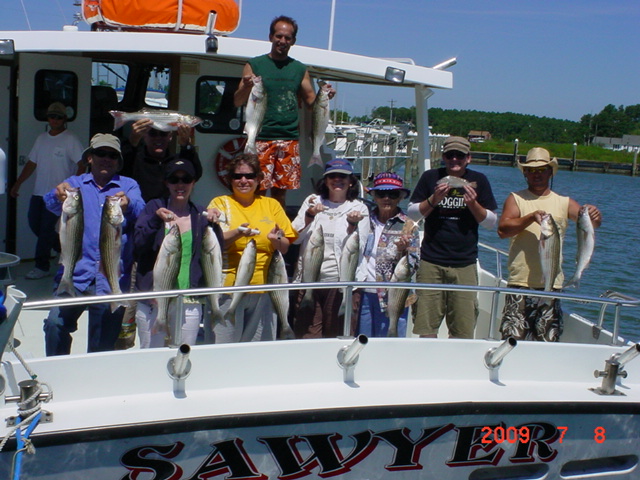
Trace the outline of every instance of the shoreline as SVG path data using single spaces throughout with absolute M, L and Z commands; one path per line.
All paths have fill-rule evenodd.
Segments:
M 637 165 L 628 164 L 575 159 L 562 158 L 557 158 L 560 170 L 615 174 L 630 176 L 636 176 L 640 173 Z M 514 154 L 485 152 L 471 151 L 472 162 L 481 165 L 515 167 L 517 159 L 521 161 L 525 159 L 527 155 L 520 155 L 514 156 Z

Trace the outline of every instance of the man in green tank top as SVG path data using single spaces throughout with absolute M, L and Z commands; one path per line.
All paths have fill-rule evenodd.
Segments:
M 299 103 L 311 108 L 314 103 L 316 96 L 306 65 L 288 56 L 290 48 L 295 44 L 298 27 L 296 21 L 289 17 L 280 16 L 271 21 L 269 39 L 272 44 L 271 51 L 267 54 L 252 58 L 244 67 L 240 84 L 234 96 L 234 103 L 238 107 L 246 104 L 249 99 L 254 82 L 254 77 L 261 76 L 267 99 L 266 111 L 256 143 L 256 149 L 264 176 L 259 189 L 265 191 L 271 188 L 271 196 L 285 206 L 286 190 L 300 188 L 301 171 L 299 151 L 299 128 L 298 107 Z M 332 98 L 336 93 L 332 87 L 328 96 Z

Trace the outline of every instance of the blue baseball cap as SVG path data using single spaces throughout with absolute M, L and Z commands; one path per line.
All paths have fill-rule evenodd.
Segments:
M 353 168 L 351 164 L 348 160 L 342 159 L 335 159 L 330 161 L 326 163 L 324 175 L 325 176 L 332 173 L 340 173 L 349 175 L 353 173 Z
M 405 192 L 408 197 L 410 190 L 403 187 L 403 181 L 401 177 L 397 174 L 392 172 L 382 172 L 375 176 L 373 183 L 373 187 L 369 187 L 369 191 L 382 190 L 401 190 Z

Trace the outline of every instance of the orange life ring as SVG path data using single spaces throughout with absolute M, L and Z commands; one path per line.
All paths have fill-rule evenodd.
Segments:
M 237 137 L 228 141 L 219 149 L 214 161 L 214 167 L 219 180 L 224 185 L 228 188 L 230 187 L 227 178 L 227 173 L 226 166 L 230 159 L 243 152 L 247 139 L 246 137 Z

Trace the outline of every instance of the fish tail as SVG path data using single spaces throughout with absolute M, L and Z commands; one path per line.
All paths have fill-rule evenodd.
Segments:
M 323 165 L 321 157 L 319 154 L 313 154 L 311 158 L 309 164 L 309 166 L 317 165 L 322 167 Z
M 114 313 L 118 308 L 127 306 L 127 304 L 126 302 L 118 301 L 116 302 L 111 302 L 111 312 Z
M 114 118 L 114 127 L 113 129 L 114 131 L 123 126 L 126 122 L 124 118 L 123 112 L 115 111 L 110 111 L 111 114 Z
M 71 279 L 67 279 L 63 277 L 60 282 L 56 291 L 56 295 L 60 297 L 63 293 L 73 297 L 77 296 L 75 288 Z

